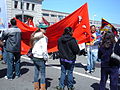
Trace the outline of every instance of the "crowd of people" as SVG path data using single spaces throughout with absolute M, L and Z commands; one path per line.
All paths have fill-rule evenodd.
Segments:
M 108 78 L 109 75 L 110 77 L 110 90 L 118 90 L 118 85 L 117 87 L 119 76 L 120 58 L 119 60 L 120 52 L 120 40 L 117 36 L 117 40 L 114 38 L 116 37 L 111 30 L 105 31 L 101 33 L 97 31 L 95 25 L 90 26 L 91 34 L 91 39 L 93 39 L 89 42 L 85 43 L 85 47 L 84 49 L 87 53 L 87 63 L 86 74 L 95 72 L 95 63 L 96 61 L 101 62 L 101 77 L 99 90 L 105 90 L 106 82 Z M 70 27 L 66 27 L 63 34 L 58 40 L 58 50 L 57 55 L 58 53 L 57 59 L 59 56 L 61 68 L 61 73 L 60 77 L 59 84 L 56 88 L 58 90 L 64 90 L 65 86 L 64 82 L 67 75 L 67 86 L 68 90 L 75 90 L 75 88 L 73 82 L 73 72 L 75 64 L 76 59 L 76 55 L 81 55 L 82 50 L 79 47 L 75 38 L 73 36 L 72 38 L 73 32 L 74 30 Z M 2 32 L 2 36 L 0 38 L 0 45 L 3 49 L 3 60 L 4 60 L 3 64 L 7 63 L 7 75 L 3 78 L 10 80 L 14 79 L 13 78 L 13 72 L 15 72 L 15 78 L 19 78 L 21 76 L 20 67 L 20 60 L 21 54 L 20 56 L 21 46 L 21 33 L 20 29 L 16 26 L 17 24 L 16 20 L 15 19 L 11 19 L 10 24 L 11 22 L 11 26 L 9 29 Z M 46 27 L 40 27 L 39 29 L 32 33 L 30 41 L 32 56 L 31 60 L 33 61 L 34 67 L 34 90 L 46 90 L 46 85 L 45 81 L 46 73 L 46 66 L 45 64 L 48 59 L 49 54 L 48 56 L 47 48 L 48 38 L 44 35 L 46 31 Z M 111 57 L 111 56 L 113 52 L 117 55 L 118 59 Z M 39 80 L 39 76 L 42 76 L 40 77 L 40 82 Z

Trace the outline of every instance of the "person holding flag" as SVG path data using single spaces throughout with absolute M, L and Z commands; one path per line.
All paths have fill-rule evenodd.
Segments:
M 89 73 L 94 72 L 95 68 L 95 61 L 97 61 L 97 60 L 98 46 L 100 41 L 96 40 L 99 38 L 100 38 L 97 33 L 95 25 L 91 25 L 93 26 L 90 26 L 91 33 L 92 33 L 91 37 L 92 41 L 91 41 L 87 43 L 86 42 L 87 52 L 87 69 L 86 73 Z

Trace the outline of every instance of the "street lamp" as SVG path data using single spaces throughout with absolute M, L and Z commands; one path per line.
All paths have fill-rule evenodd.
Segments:
M 94 17 L 95 19 L 96 15 L 95 13 L 93 16 L 93 24 L 95 24 L 94 21 Z

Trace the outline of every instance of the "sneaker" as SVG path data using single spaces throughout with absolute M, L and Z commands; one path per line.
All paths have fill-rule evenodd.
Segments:
M 6 76 L 4 77 L 6 80 L 14 80 L 12 78 L 10 79 Z
M 95 70 L 91 70 L 91 72 L 95 72 Z
M 16 80 L 17 79 L 21 76 L 15 76 Z
M 84 73 L 90 73 L 90 71 L 88 70 Z
M 3 78 L 8 79 L 8 77 L 6 76 Z

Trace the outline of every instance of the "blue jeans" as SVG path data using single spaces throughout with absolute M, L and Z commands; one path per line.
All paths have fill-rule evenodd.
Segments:
M 45 66 L 45 62 L 43 58 L 37 58 L 33 57 L 33 59 L 32 59 L 34 63 L 34 82 L 38 82 L 39 80 L 39 72 L 41 75 L 40 84 L 45 84 L 45 68 L 46 70 Z
M 67 72 L 67 79 L 68 77 L 67 81 L 68 79 L 67 84 L 68 89 L 69 88 L 73 87 L 73 74 L 74 64 L 76 63 L 72 63 L 72 64 L 66 62 L 60 61 L 61 65 L 61 74 L 59 84 L 60 87 L 63 88 L 65 87 L 64 82 L 66 75 Z
M 100 90 L 107 90 L 105 89 L 107 78 L 108 80 L 108 74 L 110 77 L 110 90 L 118 90 L 118 85 L 117 87 L 118 81 L 118 75 L 119 77 L 118 70 L 120 70 L 116 67 L 117 68 L 111 68 L 107 67 L 109 68 L 103 68 L 102 66 L 101 71 L 101 77 L 100 86 Z
M 20 76 L 20 52 L 11 53 L 13 52 L 7 52 L 7 56 L 8 54 L 7 59 L 7 76 L 9 79 L 13 78 L 13 73 L 15 69 L 15 74 L 16 76 Z
M 87 63 L 87 70 L 89 70 L 90 71 L 95 69 L 95 62 L 97 61 L 98 53 L 98 48 L 94 48 L 94 50 L 92 47 L 88 46 L 87 49 L 87 56 L 88 54 Z

